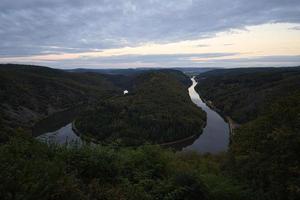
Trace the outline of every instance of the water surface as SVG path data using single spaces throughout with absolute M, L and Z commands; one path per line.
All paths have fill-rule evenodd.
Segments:
M 199 95 L 195 90 L 197 83 L 193 77 L 192 80 L 193 83 L 192 86 L 188 89 L 191 100 L 199 107 L 206 112 L 207 116 L 207 122 L 202 134 L 194 141 L 189 145 L 184 147 L 182 151 L 193 150 L 202 153 L 216 153 L 228 150 L 230 132 L 229 131 L 229 126 L 219 114 L 207 106 L 202 100 Z
M 43 120 L 36 124 L 33 128 L 33 134 L 37 139 L 48 142 L 53 142 L 59 144 L 79 143 L 80 145 L 83 142 L 80 137 L 76 135 L 72 128 L 72 123 L 79 114 L 82 109 L 84 108 L 83 106 L 79 106 L 74 108 L 56 113 Z
M 75 134 L 75 133 L 72 129 L 72 123 L 70 123 L 66 125 L 55 131 L 51 132 L 45 133 L 39 136 L 37 136 L 37 139 L 41 140 L 41 141 L 57 143 L 58 144 L 76 144 L 74 143 L 81 145 L 83 142 L 81 138 Z

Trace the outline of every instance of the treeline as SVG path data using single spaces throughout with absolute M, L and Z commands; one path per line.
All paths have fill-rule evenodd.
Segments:
M 199 84 L 197 89 L 206 100 L 211 100 L 216 107 L 222 112 L 240 123 L 243 123 L 241 127 L 235 130 L 231 140 L 232 142 L 228 153 L 227 172 L 243 181 L 245 181 L 254 189 L 255 199 L 290 199 L 292 200 L 300 198 L 300 159 L 299 155 L 300 149 L 300 67 L 294 68 L 280 68 L 246 69 L 217 70 L 205 73 L 197 77 Z
M 199 135 L 205 123 L 206 116 L 204 112 L 193 104 L 188 94 L 187 88 L 190 84 L 190 79 L 178 71 L 172 70 L 160 70 L 141 74 L 135 77 L 133 85 L 128 95 L 116 96 L 105 101 L 100 102 L 97 106 L 79 116 L 75 124 L 84 137 L 96 139 L 100 142 L 105 143 L 115 143 L 123 145 L 139 145 L 147 142 L 152 143 L 163 143 L 182 139 L 194 135 Z

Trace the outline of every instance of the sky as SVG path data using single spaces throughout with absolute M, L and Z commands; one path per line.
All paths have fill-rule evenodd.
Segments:
M 236 67 L 295 66 L 300 65 L 300 0 L 141 0 L 0 0 L 0 63 L 16 63 L 40 65 L 58 68 L 126 68 L 151 67 Z

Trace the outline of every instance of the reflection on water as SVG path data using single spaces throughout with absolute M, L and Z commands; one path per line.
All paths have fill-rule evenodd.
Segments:
M 47 142 L 53 142 L 59 144 L 68 144 L 73 143 L 71 144 L 77 143 L 75 144 L 81 145 L 82 143 L 82 141 L 80 137 L 76 135 L 72 129 L 72 124 L 70 123 L 65 126 L 53 132 L 49 132 L 41 135 L 36 138 L 39 139 L 39 140 Z
M 82 141 L 80 137 L 76 135 L 72 128 L 72 123 L 71 123 L 81 111 L 84 107 L 83 106 L 79 106 L 79 107 L 56 113 L 53 115 L 41 121 L 35 125 L 32 131 L 34 136 L 38 139 L 43 141 L 52 142 L 59 144 L 74 143 L 82 144 Z
M 195 90 L 197 83 L 193 77 L 192 79 L 193 84 L 189 89 L 189 94 L 192 100 L 195 104 L 203 109 L 207 114 L 207 121 L 206 126 L 203 131 L 199 138 L 195 140 L 192 144 L 184 147 L 182 151 L 193 150 L 202 153 L 216 153 L 228 150 L 229 140 L 229 126 L 219 114 L 213 110 L 208 107 L 201 99 L 199 95 Z
M 85 107 L 86 106 L 82 105 L 70 109 L 59 112 L 56 113 L 39 122 L 33 127 L 32 131 L 34 136 L 38 136 L 49 132 L 54 132 L 65 126 L 73 121 L 80 113 Z

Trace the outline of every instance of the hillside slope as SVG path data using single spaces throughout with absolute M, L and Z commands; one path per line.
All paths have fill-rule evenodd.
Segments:
M 213 101 L 214 106 L 226 115 L 228 115 L 239 123 L 244 123 L 254 119 L 264 112 L 268 105 L 277 99 L 282 96 L 287 96 L 300 88 L 300 67 L 294 67 L 290 68 L 260 68 L 238 69 L 221 69 L 207 72 L 197 76 L 197 80 L 199 83 L 196 87 L 196 89 L 205 100 Z
M 193 135 L 200 134 L 205 122 L 205 113 L 193 104 L 188 94 L 187 89 L 190 82 L 189 78 L 184 75 L 180 72 L 172 70 L 161 70 L 142 74 L 136 77 L 133 86 L 128 95 L 119 96 L 98 104 L 96 108 L 81 115 L 76 122 L 77 128 L 84 134 L 102 141 L 109 142 L 115 141 L 128 145 L 140 144 L 146 142 L 162 143 L 182 139 Z
M 249 182 L 252 187 L 256 190 L 257 199 L 270 199 L 274 200 L 289 199 L 300 199 L 300 159 L 299 155 L 300 149 L 300 91 L 288 96 L 281 97 L 270 105 L 265 113 L 254 120 L 247 123 L 235 131 L 230 148 L 230 155 L 233 157 L 230 164 L 233 175 Z
M 31 127 L 37 121 L 55 112 L 73 107 L 85 102 L 108 97 L 117 92 L 121 92 L 119 88 L 114 85 L 109 79 L 111 78 L 104 75 L 92 73 L 71 73 L 60 70 L 37 66 L 11 65 L 0 65 L 0 120 L 2 130 L 9 132 L 19 127 L 27 129 Z
M 111 146 L 97 146 L 69 147 L 43 144 L 34 139 L 14 138 L 9 143 L 0 145 L 0 197 L 4 200 L 14 199 L 30 200 L 34 199 L 57 200 L 63 200 L 67 199 L 82 200 L 102 199 L 107 200 L 154 200 L 158 199 L 165 200 L 194 200 L 198 199 L 205 200 L 244 200 L 251 199 L 251 193 L 247 191 L 241 183 L 223 175 L 218 162 L 222 157 L 213 158 L 207 155 L 203 156 L 193 153 L 178 154 L 155 146 L 143 146 L 136 148 L 115 148 Z

